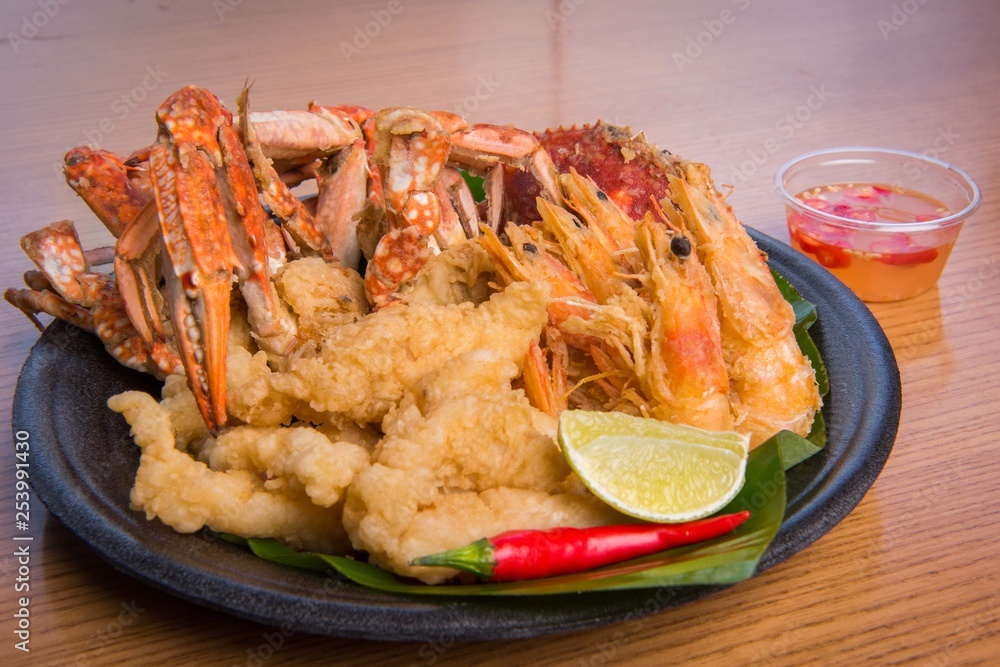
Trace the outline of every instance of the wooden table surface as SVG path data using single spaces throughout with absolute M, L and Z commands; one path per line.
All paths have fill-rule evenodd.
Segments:
M 1000 5 L 994 2 L 713 0 L 709 2 L 602 3 L 595 0 L 489 3 L 416 1 L 266 3 L 262 0 L 86 3 L 69 0 L 19 0 L 0 7 L 0 143 L 4 154 L 0 166 L 0 285 L 16 286 L 30 263 L 17 246 L 20 235 L 61 218 L 74 219 L 86 247 L 109 244 L 110 236 L 60 177 L 61 155 L 76 144 L 89 143 L 126 153 L 153 140 L 155 107 L 173 90 L 197 82 L 231 104 L 245 79 L 254 80 L 254 108 L 303 108 L 310 99 L 378 108 L 404 104 L 457 111 L 475 121 L 509 123 L 528 129 L 604 119 L 642 129 L 659 145 L 712 166 L 717 181 L 738 186 L 730 201 L 747 224 L 787 241 L 783 210 L 772 190 L 772 175 L 786 159 L 809 150 L 840 145 L 875 145 L 933 153 L 964 168 L 983 187 L 983 206 L 964 230 L 937 289 L 909 301 L 871 306 L 895 348 L 903 380 L 904 406 L 896 447 L 875 485 L 851 515 L 807 549 L 761 575 L 713 597 L 634 622 L 579 633 L 516 641 L 457 644 L 436 636 L 423 643 L 375 643 L 290 634 L 190 605 L 122 575 L 91 552 L 33 498 L 29 531 L 15 531 L 13 447 L 5 408 L 0 457 L 0 660 L 23 664 L 326 664 L 402 665 L 620 664 L 995 664 L 1000 658 L 1000 566 L 995 555 L 999 523 L 1000 468 L 995 412 L 1000 384 L 997 195 L 1000 191 Z M 11 405 L 15 378 L 37 334 L 19 312 L 2 304 L 0 405 Z M 14 535 L 33 536 L 28 594 L 18 593 Z M 30 596 L 30 655 L 15 649 L 13 614 L 22 595 Z

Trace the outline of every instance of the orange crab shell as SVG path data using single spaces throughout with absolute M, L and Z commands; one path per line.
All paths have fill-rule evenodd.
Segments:
M 668 188 L 667 174 L 673 171 L 669 158 L 646 139 L 644 134 L 633 134 L 628 127 L 620 127 L 599 121 L 593 125 L 561 127 L 534 134 L 548 152 L 560 173 L 568 173 L 571 168 L 592 179 L 631 219 L 640 220 L 652 206 L 650 197 L 660 200 L 666 195 Z M 540 189 L 534 177 L 529 172 L 509 168 L 505 169 L 506 218 L 524 225 L 539 219 L 535 198 L 540 194 Z

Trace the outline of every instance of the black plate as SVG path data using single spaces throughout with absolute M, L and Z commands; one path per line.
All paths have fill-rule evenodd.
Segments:
M 118 569 L 186 600 L 259 622 L 317 634 L 383 640 L 424 640 L 431 638 L 474 640 L 525 637 L 596 627 L 698 599 L 723 588 L 716 586 L 562 594 L 542 597 L 436 598 L 390 594 L 364 588 L 333 575 L 327 577 L 270 564 L 235 546 L 204 535 L 182 535 L 129 509 L 129 494 L 140 457 L 123 418 L 106 408 L 107 397 L 131 388 L 157 393 L 160 386 L 151 378 L 125 369 L 112 360 L 95 338 L 60 322 L 51 325 L 32 349 L 19 378 L 13 406 L 13 429 L 29 431 L 33 442 L 31 482 L 37 497 L 75 534 Z M 826 270 L 773 238 L 753 233 L 772 265 L 818 307 L 819 319 L 811 331 L 825 359 L 832 385 L 824 409 L 828 427 L 827 449 L 789 471 L 787 518 L 759 564 L 758 573 L 802 550 L 833 527 L 858 504 L 883 467 L 895 440 L 901 404 L 899 373 L 888 340 L 866 306 Z

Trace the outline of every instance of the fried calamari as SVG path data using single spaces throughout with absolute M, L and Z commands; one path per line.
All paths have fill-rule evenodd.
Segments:
M 544 529 L 559 526 L 589 526 L 622 521 L 622 517 L 580 487 L 555 442 L 557 422 L 531 406 L 521 390 L 511 390 L 510 380 L 520 374 L 516 364 L 494 351 L 472 351 L 418 383 L 384 420 L 385 436 L 376 450 L 374 464 L 356 477 L 348 492 L 343 519 L 355 547 L 370 552 L 370 561 L 399 574 L 416 577 L 428 583 L 439 583 L 457 574 L 449 568 L 410 567 L 409 559 L 453 548 L 512 529 Z

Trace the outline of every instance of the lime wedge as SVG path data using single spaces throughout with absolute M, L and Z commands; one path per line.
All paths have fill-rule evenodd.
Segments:
M 689 521 L 710 515 L 725 506 L 738 492 L 743 485 L 749 449 L 749 436 L 729 431 L 711 431 L 613 412 L 594 412 L 567 409 L 560 417 L 559 443 L 569 464 L 591 492 L 621 512 L 644 520 L 667 523 Z

